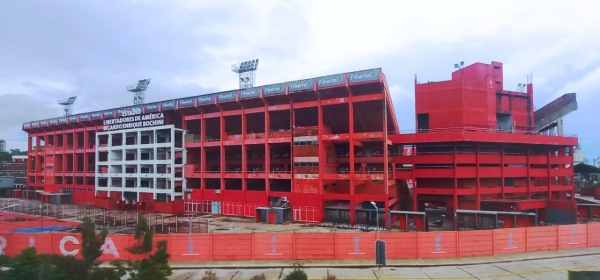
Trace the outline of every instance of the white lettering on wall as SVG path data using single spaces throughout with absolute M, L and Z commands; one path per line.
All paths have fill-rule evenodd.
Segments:
M 71 251 L 67 251 L 65 248 L 65 246 L 67 242 L 71 242 L 77 245 L 81 244 L 80 243 L 75 237 L 71 236 L 66 236 L 62 238 L 59 245 L 59 249 L 61 253 L 65 256 L 72 256 L 76 255 L 79 251 L 79 249 L 75 249 Z
M 4 255 L 3 249 L 6 248 L 7 244 L 7 242 L 5 238 L 6 237 L 0 236 L 0 255 Z
M 113 240 L 109 237 L 108 236 L 105 240 L 104 244 L 102 245 L 100 249 L 102 250 L 103 254 L 113 254 L 113 256 L 117 259 L 121 258 L 120 257 L 119 253 L 115 245 Z
M 104 131 L 127 129 L 156 126 L 165 125 L 164 114 L 162 113 L 148 113 L 150 114 L 130 116 L 104 120 L 103 125 Z

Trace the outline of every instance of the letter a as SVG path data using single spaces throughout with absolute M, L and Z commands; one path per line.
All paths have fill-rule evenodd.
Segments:
M 102 245 L 100 249 L 102 250 L 103 254 L 113 254 L 114 258 L 119 259 L 120 257 L 119 253 L 115 245 L 113 240 L 109 237 L 108 236 L 105 240 L 104 244 Z

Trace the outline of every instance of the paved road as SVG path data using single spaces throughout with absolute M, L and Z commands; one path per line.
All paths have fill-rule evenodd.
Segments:
M 568 279 L 568 270 L 591 270 L 600 272 L 600 254 L 592 254 L 566 257 L 528 260 L 512 260 L 493 263 L 449 265 L 436 266 L 435 264 L 428 265 L 372 268 L 362 268 L 340 267 L 333 268 L 321 267 L 303 268 L 310 279 L 324 279 L 328 276 L 334 275 L 338 279 L 408 279 L 491 279 L 498 280 L 521 279 L 541 279 L 545 280 L 560 279 Z M 254 275 L 264 274 L 267 279 L 281 279 L 293 269 L 291 268 L 225 268 L 211 269 L 219 279 L 236 280 L 249 279 Z M 201 279 L 208 269 L 204 268 L 193 269 L 185 268 L 175 270 L 172 279 L 180 280 L 187 279 Z

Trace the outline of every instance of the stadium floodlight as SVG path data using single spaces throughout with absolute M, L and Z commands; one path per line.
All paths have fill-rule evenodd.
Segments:
M 72 113 L 72 107 L 75 102 L 77 98 L 77 96 L 74 96 L 70 97 L 68 99 L 58 100 L 58 104 L 63 106 L 64 108 L 65 116 L 70 116 Z
M 459 73 L 459 79 L 461 75 L 461 70 L 464 64 L 464 61 L 460 61 L 459 63 L 455 63 L 454 66 L 455 69 L 458 69 Z
M 128 86 L 126 88 L 127 91 L 132 92 L 134 96 L 133 99 L 133 104 L 136 105 L 140 105 L 145 103 L 145 92 L 150 82 L 150 78 L 147 79 L 139 80 L 137 84 Z
M 247 61 L 240 63 L 232 65 L 231 68 L 232 71 L 239 74 L 239 85 L 240 89 L 250 88 L 254 86 L 255 76 L 255 72 L 257 69 L 259 60 L 257 58 L 253 60 Z

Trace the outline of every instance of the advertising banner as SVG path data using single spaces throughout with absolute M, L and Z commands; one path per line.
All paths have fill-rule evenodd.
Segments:
M 144 112 L 147 113 L 157 112 L 160 111 L 160 102 L 154 102 L 156 103 L 145 104 L 144 107 Z
M 104 119 L 113 118 L 115 117 L 115 112 L 118 110 L 116 109 L 109 109 L 111 110 L 107 110 L 103 111 L 103 117 Z
M 90 113 L 82 113 L 84 114 L 80 114 L 79 117 L 79 121 L 89 121 L 90 119 Z
M 178 104 L 177 108 L 182 108 L 193 107 L 195 106 L 194 97 L 186 97 L 188 98 L 183 98 L 178 100 Z
M 317 78 L 317 88 L 329 87 L 330 86 L 344 85 L 345 83 L 345 75 L 343 74 L 336 74 L 338 75 L 333 75 L 322 77 Z
M 226 92 L 218 93 L 217 99 L 220 104 L 220 102 L 231 101 L 235 101 L 237 96 L 237 91 L 230 91 Z
M 240 90 L 240 99 L 253 98 L 260 97 L 260 89 L 258 88 L 248 88 L 250 89 L 246 89 Z
M 93 112 L 91 113 L 90 114 L 90 119 L 93 120 L 97 120 L 102 119 L 102 112 Z
M 365 70 L 353 72 L 348 73 L 348 79 L 350 84 L 355 83 L 357 83 L 369 81 L 375 81 L 380 79 L 381 68 L 376 68 L 374 69 Z
M 161 104 L 161 111 L 174 110 L 176 109 L 176 101 L 174 100 L 171 100 L 167 101 L 162 101 Z
M 288 89 L 290 92 L 304 90 L 310 90 L 314 88 L 314 83 L 313 79 L 307 79 L 305 80 L 296 81 L 290 82 L 288 84 Z
M 207 104 L 213 104 L 215 101 L 215 94 L 208 94 L 206 95 L 202 95 L 197 97 L 197 103 L 198 105 Z
M 285 83 L 278 83 L 280 84 L 276 84 L 264 86 L 262 87 L 264 96 L 271 95 L 284 94 L 286 90 L 286 88 Z

